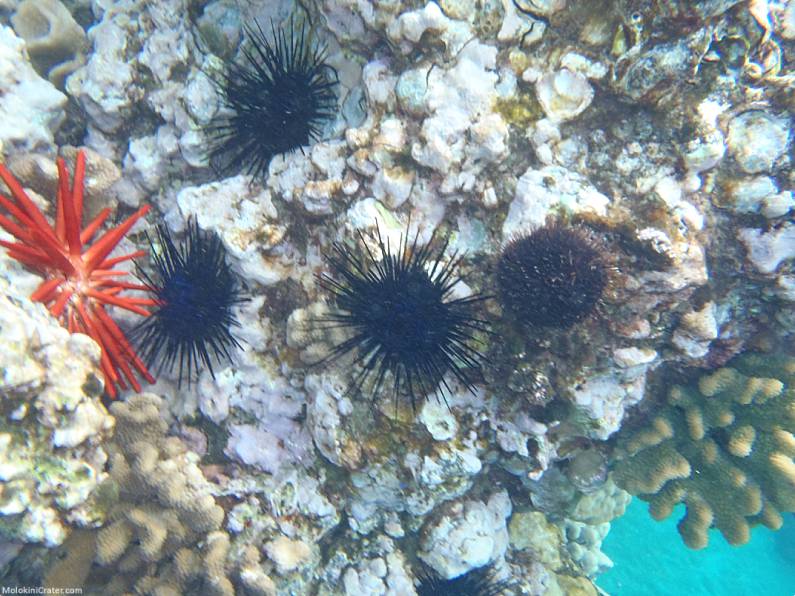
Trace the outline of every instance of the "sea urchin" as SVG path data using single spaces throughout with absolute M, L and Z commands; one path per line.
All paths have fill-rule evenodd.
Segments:
M 579 228 L 553 223 L 536 229 L 528 234 L 514 239 L 507 244 L 499 260 L 497 276 L 502 304 L 521 322 L 526 322 L 534 325 L 566 328 L 583 319 L 593 312 L 599 302 L 608 283 L 608 268 L 599 247 Z
M 155 296 L 153 312 L 132 333 L 148 366 L 159 360 L 158 373 L 165 368 L 171 369 L 178 360 L 178 381 L 180 386 L 185 373 L 190 384 L 192 372 L 204 364 L 215 379 L 211 360 L 231 359 L 229 348 L 240 345 L 230 329 L 240 325 L 231 309 L 235 304 L 245 301 L 235 277 L 226 261 L 226 250 L 217 234 L 200 230 L 196 219 L 188 221 L 187 237 L 184 243 L 177 247 L 165 224 L 157 225 L 157 235 L 160 251 L 156 252 L 151 238 L 150 243 L 155 272 L 150 275 L 139 267 L 138 273 L 145 285 Z
M 141 250 L 114 257 L 108 256 L 138 220 L 148 212 L 149 206 L 142 207 L 116 227 L 107 231 L 98 239 L 88 245 L 110 214 L 110 209 L 105 208 L 82 230 L 84 180 L 86 167 L 84 151 L 78 151 L 72 185 L 63 158 L 57 158 L 58 180 L 55 223 L 51 226 L 12 174 L 0 163 L 0 177 L 8 188 L 13 200 L 0 195 L 0 205 L 11 217 L 0 215 L 0 226 L 16 238 L 17 242 L 0 241 L 10 256 L 42 275 L 45 279 L 29 298 L 34 301 L 44 303 L 52 314 L 72 333 L 83 333 L 93 338 L 102 347 L 100 364 L 105 380 L 105 388 L 110 397 L 116 397 L 118 387 L 126 390 L 128 382 L 137 392 L 142 389 L 132 369 L 149 382 L 155 381 L 121 330 L 105 310 L 105 306 L 115 306 L 146 317 L 150 313 L 142 307 L 153 305 L 152 300 L 121 295 L 125 289 L 146 289 L 138 284 L 120 281 L 128 272 L 114 268 L 120 264 L 144 255 Z
M 472 345 L 475 332 L 485 330 L 485 322 L 475 316 L 473 307 L 485 297 L 479 294 L 461 298 L 452 298 L 453 288 L 460 279 L 455 272 L 463 257 L 455 254 L 443 265 L 447 241 L 437 250 L 433 249 L 435 233 L 427 245 L 418 246 L 417 237 L 409 244 L 408 235 L 401 237 L 397 253 L 393 253 L 377 227 L 378 258 L 367 248 L 363 234 L 358 233 L 366 251 L 363 257 L 347 246 L 337 243 L 327 260 L 335 276 L 320 274 L 319 283 L 336 298 L 336 311 L 320 321 L 351 331 L 351 336 L 337 345 L 322 362 L 333 360 L 351 351 L 356 352 L 355 360 L 361 367 L 355 377 L 353 388 L 359 389 L 374 374 L 373 397 L 377 396 L 388 372 L 392 374 L 395 398 L 402 389 L 408 396 L 414 410 L 418 396 L 441 390 L 442 397 L 451 391 L 443 376 L 449 372 L 468 388 L 474 392 L 472 372 L 479 369 L 482 356 Z
M 258 23 L 246 29 L 249 45 L 242 50 L 244 64 L 228 61 L 224 73 L 213 79 L 229 113 L 213 122 L 207 128 L 211 141 L 209 153 L 211 163 L 218 164 L 223 173 L 230 173 L 242 163 L 247 174 L 260 175 L 265 172 L 272 157 L 301 148 L 320 135 L 322 125 L 333 118 L 336 99 L 334 88 L 337 83 L 336 71 L 326 63 L 326 47 L 312 42 L 303 24 L 297 31 L 291 19 L 288 33 L 271 25 L 272 41 L 263 31 Z
M 450 579 L 441 578 L 430 571 L 425 571 L 419 575 L 420 584 L 416 587 L 418 596 L 498 596 L 513 585 L 509 580 L 494 581 L 495 572 L 493 567 L 481 567 L 472 570 L 460 576 Z

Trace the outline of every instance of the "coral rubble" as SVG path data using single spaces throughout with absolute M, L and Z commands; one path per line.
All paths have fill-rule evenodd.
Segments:
M 0 538 L 9 545 L 42 544 L 51 547 L 59 545 L 73 528 L 90 527 L 102 520 L 102 512 L 93 499 L 106 475 L 107 447 L 105 443 L 114 428 L 114 421 L 101 403 L 102 386 L 98 346 L 85 335 L 70 334 L 47 315 L 43 306 L 9 299 L 7 286 L 0 284 L 0 332 L 4 346 L 0 353 L 0 367 L 2 371 L 0 413 Z

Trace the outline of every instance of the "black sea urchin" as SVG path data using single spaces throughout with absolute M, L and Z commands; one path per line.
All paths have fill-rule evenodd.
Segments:
M 555 223 L 538 228 L 527 235 L 509 241 L 499 260 L 497 276 L 502 304 L 521 321 L 536 325 L 566 328 L 588 316 L 596 308 L 608 283 L 608 268 L 600 250 L 583 230 Z
M 201 231 L 195 218 L 188 221 L 187 238 L 179 247 L 175 244 L 166 225 L 157 225 L 157 236 L 161 250 L 156 252 L 153 243 L 149 238 L 154 264 L 154 273 L 150 275 L 139 267 L 138 274 L 154 295 L 157 304 L 150 315 L 133 331 L 133 337 L 140 348 L 142 356 L 150 367 L 158 359 L 158 374 L 165 368 L 172 369 L 177 360 L 180 386 L 185 372 L 189 383 L 193 370 L 198 371 L 200 364 L 206 365 L 214 379 L 212 358 L 231 360 L 229 348 L 240 345 L 230 329 L 240 325 L 231 309 L 235 304 L 245 301 L 237 281 L 226 262 L 226 251 L 217 233 Z
M 288 33 L 271 25 L 272 39 L 268 38 L 258 23 L 246 27 L 248 43 L 242 51 L 244 63 L 227 62 L 225 71 L 218 77 L 213 79 L 230 114 L 219 118 L 206 128 L 211 140 L 209 155 L 211 162 L 225 174 L 230 174 L 243 164 L 246 174 L 260 175 L 265 172 L 273 156 L 301 148 L 319 136 L 323 124 L 333 118 L 336 99 L 334 88 L 337 83 L 336 71 L 326 63 L 326 46 L 312 42 L 303 24 L 297 31 L 291 19 Z
M 362 367 L 356 374 L 353 387 L 359 389 L 371 375 L 375 375 L 372 396 L 376 397 L 388 373 L 393 376 L 395 397 L 401 389 L 407 394 L 415 410 L 417 397 L 439 390 L 442 397 L 451 391 L 443 376 L 449 372 L 473 392 L 473 371 L 479 370 L 482 354 L 471 346 L 476 331 L 485 331 L 485 322 L 475 316 L 473 307 L 485 297 L 479 294 L 463 298 L 452 298 L 453 288 L 460 279 L 455 272 L 463 257 L 455 254 L 443 265 L 442 261 L 448 242 L 433 250 L 435 234 L 427 245 L 418 246 L 417 237 L 409 244 L 408 235 L 401 237 L 397 253 L 392 252 L 378 230 L 376 237 L 380 253 L 380 260 L 367 248 L 363 235 L 358 233 L 366 252 L 362 258 L 349 247 L 337 243 L 327 260 L 335 276 L 320 274 L 319 283 L 335 297 L 337 310 L 320 321 L 351 331 L 352 335 L 335 347 L 323 362 L 333 360 L 351 351 L 356 353 L 355 361 Z
M 425 571 L 419 575 L 420 584 L 416 588 L 418 596 L 498 596 L 513 585 L 509 580 L 494 581 L 495 573 L 493 567 L 481 567 L 452 579 L 443 579 L 429 571 Z

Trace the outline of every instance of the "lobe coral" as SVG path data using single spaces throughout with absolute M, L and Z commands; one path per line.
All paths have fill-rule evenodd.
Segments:
M 121 280 L 128 272 L 114 268 L 119 264 L 144 255 L 145 251 L 139 250 L 119 256 L 108 257 L 136 222 L 149 211 L 149 206 L 143 206 L 119 225 L 110 229 L 89 245 L 111 212 L 106 207 L 82 230 L 85 155 L 81 150 L 77 155 L 72 187 L 63 158 L 57 160 L 58 182 L 55 222 L 52 226 L 7 168 L 0 163 L 0 177 L 10 192 L 12 199 L 0 194 L 0 206 L 8 215 L 0 214 L 0 226 L 18 241 L 14 242 L 0 240 L 10 256 L 40 274 L 45 279 L 30 297 L 33 301 L 43 303 L 56 318 L 72 333 L 83 333 L 93 338 L 101 347 L 101 366 L 105 379 L 105 386 L 110 397 L 115 398 L 119 388 L 125 389 L 130 385 L 137 391 L 142 390 L 133 369 L 151 384 L 154 379 L 121 330 L 106 311 L 106 306 L 115 306 L 143 316 L 150 315 L 144 307 L 154 305 L 154 300 L 120 295 L 126 290 L 147 290 L 146 286 Z

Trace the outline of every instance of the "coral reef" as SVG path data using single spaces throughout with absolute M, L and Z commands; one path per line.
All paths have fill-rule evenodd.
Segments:
M 547 512 L 530 510 L 514 512 L 509 523 L 510 545 L 519 552 L 526 552 L 552 572 L 556 584 L 564 585 L 571 579 L 568 574 L 574 569 L 581 575 L 593 579 L 612 566 L 612 562 L 601 550 L 601 544 L 610 527 L 610 521 L 622 515 L 631 498 L 629 494 L 615 486 L 612 481 L 608 481 L 597 490 L 586 495 L 580 495 L 565 504 L 538 501 L 538 508 Z M 558 484 L 556 493 L 566 493 Z
M 9 545 L 43 544 L 49 547 L 59 545 L 73 528 L 90 527 L 104 519 L 102 510 L 93 499 L 106 475 L 105 468 L 107 457 L 105 442 L 112 433 L 114 421 L 100 401 L 102 390 L 99 347 L 87 336 L 69 333 L 48 316 L 43 306 L 34 304 L 25 299 L 13 300 L 8 297 L 9 286 L 0 280 L 0 335 L 3 339 L 3 348 L 0 352 L 0 395 L 0 462 L 0 538 Z M 0 256 L 3 269 L 10 262 Z
M 54 134 L 64 121 L 64 108 L 67 102 L 67 97 L 46 80 L 40 77 L 26 58 L 24 52 L 25 42 L 14 34 L 13 30 L 6 26 L 0 26 L 0 79 L 4 92 L 0 100 L 0 111 L 4 116 L 0 122 L 0 147 L 5 151 L 14 148 L 21 150 L 32 150 L 52 147 L 54 142 Z
M 17 34 L 25 40 L 27 51 L 36 70 L 58 88 L 63 90 L 65 78 L 85 63 L 85 52 L 87 44 L 86 34 L 69 11 L 60 0 L 24 0 L 18 6 L 11 20 Z
M 90 536 L 80 535 L 67 547 L 67 556 L 54 564 L 47 574 L 46 583 L 54 587 L 83 586 L 103 594 L 148 593 L 233 595 L 235 590 L 227 576 L 227 558 L 230 547 L 229 535 L 220 529 L 225 513 L 215 502 L 209 484 L 196 464 L 196 456 L 186 449 L 179 439 L 166 436 L 167 425 L 162 416 L 162 400 L 153 394 L 138 394 L 123 402 L 113 403 L 111 410 L 117 421 L 116 430 L 110 446 L 110 482 L 116 494 L 103 526 Z M 83 570 L 82 578 L 71 574 L 77 567 Z M 90 562 L 79 563 L 81 558 Z
M 63 92 L 37 74 L 24 42 L 6 25 L 0 28 L 0 154 L 41 211 L 56 218 L 57 156 L 73 168 L 78 147 L 86 149 L 86 216 L 109 207 L 121 220 L 148 204 L 153 215 L 134 229 L 153 234 L 157 224 L 175 239 L 189 234 L 190 218 L 223 245 L 230 272 L 244 280 L 250 301 L 232 306 L 240 349 L 189 385 L 165 369 L 152 390 L 163 402 L 150 406 L 152 447 L 124 438 L 132 453 L 116 447 L 97 426 L 76 448 L 58 448 L 60 457 L 93 465 L 98 477 L 54 487 L 26 464 L 22 494 L 51 513 L 35 519 L 29 543 L 18 525 L 0 556 L 23 581 L 56 553 L 64 564 L 49 579 L 84 577 L 101 592 L 117 574 L 121 591 L 161 584 L 162 592 L 229 591 L 262 594 L 411 595 L 425 558 L 443 578 L 489 564 L 521 594 L 595 594 L 593 577 L 609 565 L 600 548 L 608 524 L 623 511 L 629 495 L 608 476 L 617 434 L 630 413 L 673 416 L 677 441 L 691 435 L 684 409 L 646 395 L 662 363 L 676 370 L 717 370 L 741 352 L 792 344 L 795 327 L 791 116 L 795 75 L 789 60 L 795 37 L 793 2 L 601 0 L 432 1 L 258 0 L 62 2 L 87 36 L 86 62 L 65 79 Z M 463 254 L 449 298 L 498 293 L 497 269 L 504 245 L 555 220 L 598 240 L 612 273 L 599 296 L 598 314 L 564 327 L 514 325 L 494 299 L 479 306 L 498 334 L 483 334 L 481 374 L 463 383 L 448 374 L 447 405 L 417 390 L 417 411 L 387 399 L 366 400 L 346 390 L 355 372 L 343 358 L 320 369 L 310 366 L 349 338 L 344 329 L 319 329 L 312 322 L 329 316 L 328 295 L 316 282 L 336 244 L 359 238 L 380 264 L 376 228 L 394 252 L 406 230 L 423 247 L 433 238 L 449 238 L 438 268 Z M 230 115 L 211 77 L 252 50 L 245 24 L 271 24 L 290 46 L 289 25 L 303 23 L 308 49 L 326 47 L 323 64 L 335 81 L 333 109 L 308 148 L 268 157 L 258 176 L 218 173 L 208 159 L 212 125 Z M 749 432 L 708 423 L 703 437 L 715 443 L 722 472 L 714 486 L 741 479 L 758 485 L 764 508 L 741 519 L 751 525 L 782 505 L 770 478 L 788 462 L 778 456 L 758 478 L 756 455 L 782 433 L 758 432 L 746 458 L 729 453 L 749 443 Z M 16 261 L 0 259 L 12 304 L 24 304 L 41 280 Z M 149 464 L 185 481 L 197 509 L 184 508 L 153 475 L 132 488 Z M 121 500 L 100 490 L 101 451 L 112 450 Z M 94 403 L 98 381 L 77 371 L 74 395 Z M 64 486 L 79 488 L 83 504 L 72 510 L 52 500 Z M 118 245 L 124 253 L 148 249 L 145 234 L 131 234 Z M 28 436 L 10 456 L 53 451 Z M 33 418 L 11 408 L 6 424 L 32 430 Z M 692 473 L 667 482 L 702 486 L 712 476 Z M 95 344 L 75 338 L 76 367 Z M 138 323 L 137 315 L 113 312 L 122 331 Z M 41 435 L 77 415 L 67 408 Z M 0 15 L 8 20 L 20 2 L 0 3 Z M 172 438 L 165 439 L 154 412 L 168 420 Z M 185 525 L 204 514 L 208 521 L 200 532 Z M 746 372 L 736 374 L 777 379 L 780 372 Z M 706 397 L 691 386 L 680 391 L 694 400 Z M 40 398 L 35 390 L 23 396 L 33 409 Z M 93 557 L 101 535 L 104 566 Z M 751 405 L 730 407 L 739 421 Z
M 449 579 L 459 576 L 472 570 L 492 563 L 504 555 L 508 544 L 508 533 L 505 520 L 511 515 L 511 505 L 507 493 L 496 493 L 489 498 L 488 502 L 476 501 L 453 502 L 449 504 L 423 529 L 420 545 L 419 557 L 442 577 Z
M 707 547 L 709 527 L 716 527 L 730 544 L 744 544 L 749 540 L 751 526 L 761 523 L 775 530 L 781 526 L 783 513 L 795 510 L 795 358 L 747 353 L 737 358 L 728 366 L 700 378 L 695 385 L 677 385 L 670 389 L 665 406 L 657 412 L 647 427 L 623 434 L 620 445 L 625 458 L 616 464 L 614 475 L 617 483 L 650 503 L 650 513 L 657 519 L 667 518 L 679 502 L 684 503 L 687 510 L 678 527 L 684 541 L 691 549 Z

